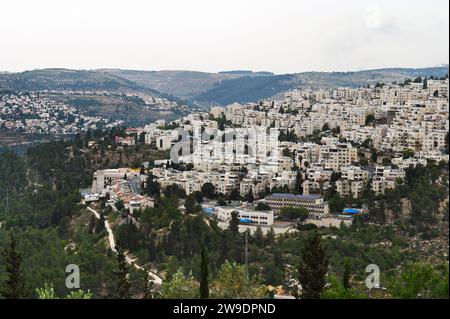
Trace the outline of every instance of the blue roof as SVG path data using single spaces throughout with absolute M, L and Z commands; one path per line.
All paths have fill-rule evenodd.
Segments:
M 276 193 L 269 195 L 268 198 L 285 198 L 290 199 L 309 200 L 315 200 L 320 199 L 323 197 L 316 195 L 298 195 L 287 193 Z
M 343 213 L 352 214 L 356 214 L 360 213 L 360 210 L 359 209 L 351 208 L 345 208 L 343 211 Z
M 203 211 L 208 214 L 214 214 L 214 210 L 215 212 L 214 208 L 210 207 L 206 208 L 204 208 Z

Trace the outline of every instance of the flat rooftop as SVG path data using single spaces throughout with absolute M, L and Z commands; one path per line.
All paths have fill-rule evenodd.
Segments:
M 287 193 L 275 193 L 265 197 L 267 198 L 280 199 L 284 199 L 303 200 L 312 201 L 317 200 L 322 198 L 321 196 L 315 195 L 298 195 Z

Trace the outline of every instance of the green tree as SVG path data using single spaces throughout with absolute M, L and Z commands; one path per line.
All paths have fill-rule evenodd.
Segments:
M 22 299 L 28 297 L 28 293 L 25 282 L 25 279 L 22 268 L 22 258 L 20 253 L 17 249 L 17 244 L 15 236 L 12 230 L 9 233 L 9 246 L 3 251 L 3 255 L 5 259 L 5 268 L 8 276 L 6 280 L 2 285 L 0 289 L 0 292 L 3 297 L 7 299 Z
M 36 290 L 35 291 L 38 298 L 39 299 L 58 299 L 58 298 L 55 292 L 54 288 L 52 284 L 45 283 L 43 288 L 36 288 Z
M 296 178 L 295 191 L 299 193 L 299 194 L 303 194 L 303 179 L 302 172 L 299 170 L 297 170 Z
M 149 272 L 148 270 L 144 270 L 143 273 L 143 299 L 153 299 L 153 295 L 152 290 L 154 283 L 150 278 Z
M 365 293 L 359 292 L 355 289 L 351 288 L 347 289 L 339 282 L 335 276 L 330 276 L 329 287 L 321 294 L 320 298 L 323 299 L 347 299 L 345 300 L 352 299 L 366 299 L 369 297 Z
M 114 273 L 116 280 L 116 286 L 114 292 L 114 298 L 119 299 L 131 299 L 130 288 L 130 283 L 128 278 L 129 274 L 129 269 L 123 249 L 118 245 L 116 245 L 117 255 L 117 269 Z
M 144 193 L 149 196 L 154 196 L 157 198 L 159 198 L 161 194 L 160 184 L 154 179 L 156 179 L 154 175 L 150 172 L 149 173 L 146 178 Z
M 253 203 L 254 201 L 253 187 L 252 189 L 251 187 L 247 196 L 247 202 L 249 203 Z
M 369 125 L 373 124 L 375 122 L 375 118 L 373 114 L 368 114 L 366 117 L 365 124 L 366 126 Z
M 232 262 L 226 261 L 221 267 L 213 283 L 212 284 L 213 290 L 212 294 L 217 298 L 233 299 L 248 298 L 263 298 L 266 294 L 265 287 L 260 284 L 256 278 L 249 278 L 247 271 L 245 266 Z
M 209 267 L 208 263 L 209 263 L 207 251 L 205 246 L 203 246 L 201 252 L 201 257 L 200 278 L 200 288 L 199 286 L 200 294 L 200 298 L 203 299 L 208 299 L 209 297 Z
M 193 299 L 198 298 L 198 282 L 196 282 L 191 274 L 186 277 L 183 273 L 181 269 L 180 269 L 171 276 L 170 280 L 163 281 L 161 289 L 161 297 L 165 299 Z
M 144 144 L 145 142 L 145 137 L 146 133 L 145 132 L 141 132 L 139 135 L 139 136 L 138 140 L 140 144 Z
M 231 211 L 231 218 L 229 222 L 229 230 L 230 230 L 232 234 L 236 235 L 239 234 L 239 220 L 238 213 L 237 211 L 233 211 L 232 213 Z
M 93 294 L 92 294 L 90 290 L 85 291 L 81 289 L 73 291 L 72 291 L 67 295 L 65 299 L 92 299 Z
M 282 207 L 280 211 L 280 216 L 283 218 L 292 220 L 296 220 L 302 223 L 307 219 L 309 214 L 307 209 L 303 207 Z
M 271 209 L 270 206 L 265 203 L 264 203 L 261 202 L 256 205 L 255 210 L 260 211 L 266 211 Z
M 114 205 L 115 205 L 115 207 L 118 211 L 122 211 L 123 210 L 125 206 L 124 207 L 124 203 L 122 199 L 120 199 L 116 201 Z
M 198 205 L 196 198 L 194 194 L 191 194 L 186 197 L 185 204 L 186 214 L 193 214 L 197 213 L 201 211 L 201 207 L 202 206 Z
M 414 151 L 410 149 L 404 149 L 403 152 L 403 158 L 406 159 L 413 157 L 414 157 Z
M 322 245 L 320 235 L 316 230 L 307 236 L 301 255 L 301 261 L 298 270 L 298 278 L 302 288 L 301 297 L 305 299 L 319 299 L 322 292 L 323 292 L 326 282 L 325 277 L 328 270 L 328 258 L 325 250 Z
M 416 263 L 414 264 L 409 264 L 405 267 L 400 275 L 392 279 L 389 285 L 388 290 L 394 298 L 408 299 L 425 298 L 436 298 L 449 299 L 449 272 L 448 263 L 443 271 L 436 268 L 428 264 Z
M 342 281 L 343 279 L 343 286 L 346 290 L 350 289 L 350 276 L 351 278 L 350 270 L 350 266 L 349 262 L 345 262 L 344 267 L 344 271 Z
M 204 184 L 203 185 L 201 188 L 202 193 L 204 197 L 206 197 L 210 199 L 214 198 L 216 194 L 216 190 L 214 185 L 211 183 L 208 182 Z

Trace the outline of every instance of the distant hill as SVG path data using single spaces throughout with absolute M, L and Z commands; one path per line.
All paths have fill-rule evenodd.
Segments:
M 224 73 L 211 73 L 192 71 L 143 71 L 131 70 L 109 69 L 97 70 L 106 74 L 111 74 L 134 82 L 142 86 L 179 97 L 184 100 L 191 100 L 199 94 L 210 89 L 216 83 L 226 79 L 234 79 L 242 76 L 242 74 Z
M 276 75 L 261 77 L 241 77 L 234 79 L 229 79 L 215 83 L 213 87 L 206 91 L 194 97 L 195 100 L 204 104 L 217 104 L 224 105 L 235 102 L 250 102 L 274 96 L 288 90 L 298 88 L 302 89 L 313 88 L 362 87 L 379 82 L 390 83 L 397 81 L 403 81 L 410 78 L 435 76 L 440 77 L 445 77 L 448 73 L 448 66 L 436 67 L 415 69 L 409 68 L 399 68 L 368 70 L 353 72 L 307 72 L 285 75 Z
M 286 90 L 312 88 L 357 87 L 380 82 L 389 83 L 417 77 L 432 76 L 442 77 L 448 74 L 448 66 L 425 68 L 391 68 L 350 72 L 306 72 L 291 74 L 276 75 L 269 72 L 255 72 L 247 70 L 235 70 L 212 73 L 192 71 L 149 71 L 110 69 L 88 70 L 46 69 L 30 71 L 19 73 L 0 73 L 0 89 L 23 90 L 102 90 L 118 92 L 136 91 L 164 97 L 180 103 L 193 102 L 205 106 L 216 104 L 224 105 L 235 102 L 250 102 L 282 94 Z
M 175 96 L 181 99 L 191 101 L 195 100 L 197 96 L 213 88 L 218 83 L 225 80 L 236 79 L 246 76 L 256 77 L 273 75 L 273 73 L 263 71 L 255 72 L 247 70 L 240 70 L 222 71 L 217 73 L 213 73 L 193 71 L 142 71 L 132 70 L 110 69 L 102 69 L 98 71 L 115 75 L 134 82 L 145 87 L 149 88 Z
M 110 74 L 84 70 L 52 69 L 42 69 L 38 70 L 28 71 L 18 73 L 0 74 L 0 87 L 5 89 L 22 90 L 26 91 L 37 90 L 123 90 L 130 89 L 134 90 L 138 89 L 138 85 L 132 81 Z
M 116 93 L 135 92 L 142 92 L 151 95 L 164 97 L 175 102 L 184 103 L 182 100 L 169 94 L 160 92 L 147 86 L 143 86 L 138 83 L 110 73 L 91 70 L 75 70 L 54 68 L 48 69 L 41 69 L 16 73 L 4 73 L 0 74 L 0 89 L 4 89 L 18 91 L 63 90 L 79 90 L 102 91 L 108 91 Z
M 215 104 L 226 105 L 235 102 L 240 102 L 242 103 L 256 101 L 274 96 L 280 92 L 288 90 L 293 87 L 297 80 L 295 75 L 285 74 L 287 75 L 280 75 L 253 77 L 247 76 L 234 79 L 224 80 L 215 84 L 212 88 L 207 91 L 202 93 L 195 97 L 196 102 L 210 104 Z

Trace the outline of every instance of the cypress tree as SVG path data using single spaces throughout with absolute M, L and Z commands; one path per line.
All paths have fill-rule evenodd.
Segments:
M 9 245 L 2 253 L 5 259 L 5 266 L 8 277 L 0 289 L 0 292 L 3 297 L 7 299 L 19 299 L 26 298 L 28 294 L 25 283 L 25 280 L 21 264 L 22 260 L 21 254 L 17 249 L 17 245 L 15 237 L 12 230 L 9 234 L 10 240 Z
M 130 284 L 128 278 L 128 267 L 123 249 L 118 245 L 116 245 L 117 255 L 117 264 L 118 270 L 113 274 L 116 276 L 117 284 L 114 294 L 114 298 L 119 299 L 131 299 L 130 290 Z
M 153 295 L 151 290 L 154 284 L 155 283 L 151 280 L 150 279 L 149 272 L 146 268 L 144 271 L 143 281 L 144 279 L 143 288 L 143 299 L 153 299 Z
M 302 260 L 298 268 L 298 278 L 302 288 L 302 292 L 301 297 L 305 299 L 319 299 L 322 292 L 325 286 L 325 277 L 328 270 L 328 259 L 325 250 L 322 246 L 320 234 L 316 230 L 306 238 L 304 249 L 301 254 Z
M 253 190 L 254 189 L 250 188 L 247 199 L 248 203 L 253 203 L 254 201 L 254 197 Z
M 237 211 L 233 211 L 232 213 L 231 211 L 231 218 L 229 222 L 229 228 L 232 234 L 235 235 L 239 234 L 239 220 L 238 213 Z
M 201 259 L 200 280 L 200 298 L 203 299 L 208 299 L 209 297 L 209 275 L 208 256 L 205 245 L 204 247 L 203 245 L 201 252 Z
M 192 214 L 197 213 L 201 211 L 201 207 L 202 206 L 198 205 L 196 198 L 194 194 L 191 194 L 187 196 L 185 200 L 185 213 L 188 214 Z
M 299 193 L 299 194 L 303 194 L 303 180 L 302 173 L 300 169 L 298 169 L 297 172 L 296 178 L 295 191 Z
M 346 290 L 350 289 L 350 265 L 347 261 L 344 266 L 343 281 L 343 285 Z

